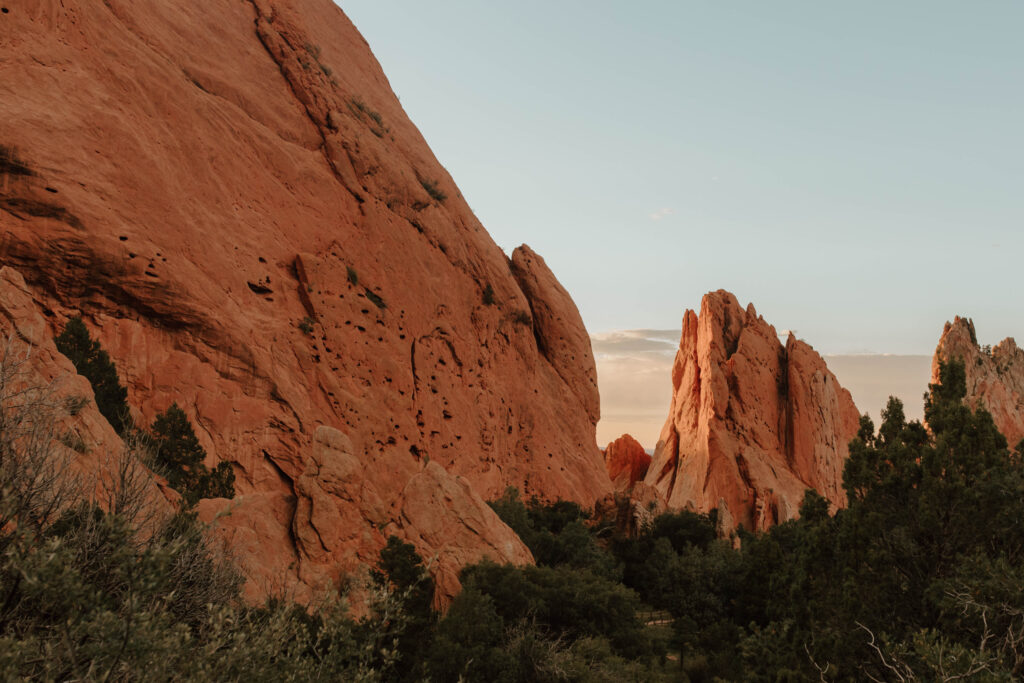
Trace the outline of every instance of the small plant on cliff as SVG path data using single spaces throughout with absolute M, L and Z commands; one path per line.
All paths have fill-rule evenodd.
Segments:
M 324 74 L 329 77 L 332 75 L 332 70 L 321 62 L 322 51 L 319 45 L 315 45 L 310 43 L 305 43 L 304 47 L 308 54 L 313 58 L 317 65 Z
M 495 304 L 495 294 L 492 286 L 489 282 L 485 287 L 483 291 L 482 300 L 484 305 L 490 306 Z
M 353 110 L 359 114 L 365 115 L 373 121 L 378 126 L 383 126 L 383 118 L 381 114 L 371 108 L 360 98 L 355 96 L 350 99 L 350 105 Z
M 212 472 L 205 465 L 206 452 L 199 443 L 191 424 L 185 414 L 175 402 L 166 411 L 157 416 L 151 429 L 152 443 L 157 466 L 166 476 L 170 485 L 184 496 L 188 503 L 193 504 L 203 498 L 234 498 L 234 473 L 229 463 L 221 461 Z
M 384 124 L 382 115 L 368 106 L 361 98 L 354 96 L 349 101 L 349 108 L 359 119 L 363 119 L 364 116 L 369 119 L 369 127 L 372 133 L 378 137 L 382 138 L 389 130 Z
M 59 441 L 65 446 L 80 454 L 84 454 L 88 452 L 88 448 L 82 437 L 75 431 L 68 430 L 61 435 Z
M 382 297 L 381 297 L 370 289 L 366 288 L 364 293 L 367 299 L 369 299 L 374 305 L 383 310 L 387 307 L 385 302 Z
M 443 202 L 447 199 L 447 195 L 441 190 L 437 182 L 427 179 L 420 179 L 421 184 L 431 198 L 439 202 Z
M 80 317 L 73 317 L 67 323 L 63 331 L 55 339 L 57 349 L 72 361 L 78 373 L 88 379 L 94 391 L 97 408 L 113 427 L 118 434 L 123 435 L 133 426 L 127 403 L 127 390 L 119 381 L 115 365 L 111 360 L 108 353 L 102 349 L 98 341 L 93 340 Z
M 302 319 L 298 325 L 299 330 L 304 334 L 308 336 L 312 335 L 314 328 L 315 321 L 311 317 L 307 316 Z
M 515 323 L 526 326 L 530 325 L 532 321 L 530 314 L 525 311 L 521 310 L 517 310 L 512 313 L 512 319 Z

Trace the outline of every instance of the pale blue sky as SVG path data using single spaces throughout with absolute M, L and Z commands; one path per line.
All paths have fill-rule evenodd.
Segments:
M 1024 3 L 943 1 L 859 2 L 613 2 L 589 0 L 486 2 L 480 0 L 340 0 L 340 4 L 367 39 L 401 101 L 494 239 L 507 250 L 525 241 L 541 253 L 577 302 L 590 332 L 638 328 L 678 328 L 684 308 L 698 306 L 702 293 L 722 287 L 754 305 L 777 329 L 792 328 L 821 352 L 932 353 L 945 320 L 958 313 L 973 316 L 983 343 L 1024 334 L 1020 263 L 1024 252 Z

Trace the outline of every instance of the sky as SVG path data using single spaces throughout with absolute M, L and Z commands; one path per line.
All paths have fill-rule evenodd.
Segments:
M 367 39 L 404 106 L 496 242 L 507 250 L 526 242 L 539 252 L 572 295 L 592 336 L 640 330 L 678 330 L 684 309 L 698 307 L 703 293 L 725 287 L 780 329 L 791 329 L 823 354 L 931 355 L 946 320 L 958 314 L 973 317 L 983 344 L 1024 333 L 1024 302 L 1017 279 L 1024 240 L 1024 53 L 1024 2 L 991 0 L 983 3 L 944 0 L 842 3 L 749 0 L 728 2 L 557 0 L 503 3 L 474 0 L 342 0 L 338 2 Z M 611 365 L 599 360 L 603 396 Z

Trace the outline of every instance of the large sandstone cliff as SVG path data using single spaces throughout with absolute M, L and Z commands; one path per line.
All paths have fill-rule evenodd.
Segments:
M 717 507 L 722 518 L 748 529 L 763 529 L 796 516 L 806 488 L 814 488 L 836 506 L 846 505 L 841 476 L 849 445 L 858 428 L 858 412 L 848 391 L 840 386 L 819 355 L 810 346 L 791 335 L 783 347 L 774 328 L 757 314 L 752 304 L 744 310 L 733 295 L 721 290 L 704 295 L 699 316 L 689 309 L 684 316 L 682 336 L 672 372 L 673 394 L 670 411 L 644 483 L 660 491 L 670 509 L 690 508 L 703 513 Z
M 957 316 L 952 323 L 947 321 L 933 357 L 931 382 L 939 382 L 940 361 L 961 360 L 965 365 L 967 393 L 966 400 L 970 405 L 980 405 L 991 413 L 996 425 L 1006 438 L 1011 448 L 1015 448 L 1024 437 L 1024 351 L 1017 346 L 1013 338 L 1008 338 L 993 347 L 979 346 L 973 321 Z
M 174 400 L 185 409 L 212 461 L 232 462 L 239 496 L 219 523 L 247 568 L 251 596 L 287 587 L 305 595 L 374 560 L 389 533 L 408 539 L 431 560 L 443 595 L 455 591 L 458 566 L 487 554 L 500 561 L 529 562 L 529 551 L 483 502 L 513 484 L 529 495 L 591 503 L 612 490 L 595 441 L 598 402 L 593 356 L 578 311 L 542 260 L 525 246 L 508 259 L 487 234 L 403 110 L 363 38 L 331 0 L 217 0 L 175 4 L 157 0 L 17 0 L 0 18 L 0 266 L 17 268 L 51 332 L 79 312 L 117 363 L 138 421 L 145 424 Z M 211 519 L 225 504 L 208 500 L 202 514 Z

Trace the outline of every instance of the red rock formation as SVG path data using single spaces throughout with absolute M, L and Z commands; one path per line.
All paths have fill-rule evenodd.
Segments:
M 980 405 L 991 413 L 996 425 L 1006 438 L 1012 449 L 1024 438 L 1024 351 L 1017 346 L 1013 338 L 1008 338 L 993 347 L 982 347 L 978 344 L 974 323 L 969 319 L 955 317 L 952 323 L 947 322 L 933 357 L 931 383 L 939 382 L 939 362 L 954 359 L 962 360 L 965 367 L 967 391 L 966 401 L 972 405 Z
M 638 481 L 643 481 L 651 462 L 651 456 L 646 452 L 641 444 L 627 433 L 609 443 L 604 452 L 605 464 L 609 476 L 617 492 L 629 492 Z
M 102 506 L 107 504 L 122 475 L 134 477 L 138 490 L 148 503 L 146 515 L 155 521 L 159 515 L 170 513 L 173 509 L 167 499 L 176 500 L 179 496 L 163 480 L 153 476 L 139 463 L 134 471 L 123 467 L 126 458 L 138 463 L 126 450 L 125 445 L 96 407 L 94 393 L 87 379 L 77 374 L 71 362 L 57 350 L 48 326 L 22 276 L 12 268 L 0 267 L 0 400 L 5 411 L 16 411 L 28 402 L 34 406 L 31 417 L 42 420 L 32 427 L 34 436 L 31 443 L 44 446 L 52 453 L 53 461 L 75 482 L 70 484 L 78 495 L 90 498 Z M 13 418 L 7 413 L 5 429 Z M 27 429 L 23 422 L 17 429 Z
M 591 503 L 612 491 L 595 440 L 598 399 L 588 339 L 572 302 L 539 257 L 523 247 L 509 260 L 489 237 L 401 107 L 364 40 L 331 0 L 216 0 L 185 4 L 145 0 L 20 0 L 0 20 L 0 145 L 17 150 L 0 163 L 0 263 L 20 269 L 53 330 L 78 311 L 116 361 L 142 424 L 176 400 L 191 418 L 211 462 L 232 461 L 239 497 L 219 524 L 244 557 L 252 595 L 294 584 L 301 593 L 374 561 L 388 533 L 411 540 L 434 565 L 442 592 L 454 590 L 457 565 L 487 554 L 499 560 L 529 562 L 529 552 L 482 502 L 514 484 L 525 494 Z M 207 502 L 203 516 L 211 518 L 218 503 Z
M 645 481 L 664 496 L 670 509 L 688 508 L 703 512 L 718 507 L 723 518 L 750 529 L 763 529 L 796 516 L 806 488 L 815 488 L 837 507 L 846 504 L 841 476 L 849 442 L 857 433 L 859 418 L 850 394 L 840 386 L 819 355 L 809 345 L 790 336 L 784 347 L 779 341 L 775 329 L 761 318 L 750 304 L 745 311 L 732 294 L 721 290 L 704 296 L 699 317 L 689 309 L 684 316 L 682 336 L 673 369 L 673 396 L 670 411 Z

